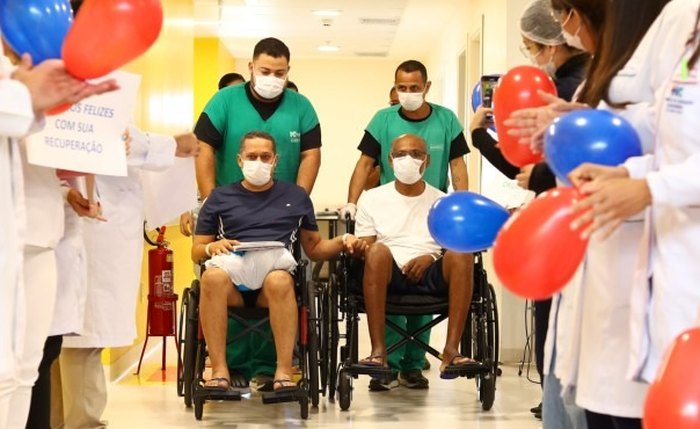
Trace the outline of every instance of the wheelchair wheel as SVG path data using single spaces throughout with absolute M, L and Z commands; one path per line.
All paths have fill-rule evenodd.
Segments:
M 307 321 L 308 333 L 307 342 L 308 368 L 309 393 L 312 405 L 318 407 L 320 390 L 319 383 L 319 320 L 316 302 L 316 294 L 315 285 L 310 285 L 307 287 L 308 297 L 308 317 Z M 307 402 L 307 414 L 308 416 L 308 400 Z
M 186 325 L 186 316 L 187 312 L 189 288 L 185 288 L 183 292 L 183 298 L 181 302 L 179 324 L 178 322 L 177 344 L 179 356 L 183 356 L 184 352 L 185 338 L 185 334 L 184 330 Z M 177 393 L 178 397 L 183 397 L 184 395 L 185 384 L 183 374 L 184 364 L 183 365 L 182 358 L 177 361 Z
M 191 288 L 188 288 L 183 295 L 183 306 L 185 311 L 181 316 L 181 320 L 185 319 L 184 336 L 184 343 L 182 357 L 182 378 L 184 402 L 187 408 L 192 407 L 192 402 L 193 386 L 195 381 L 196 361 L 196 357 L 198 346 L 198 281 L 196 279 Z
M 338 375 L 338 353 L 339 339 L 338 316 L 338 300 L 337 289 L 339 285 L 334 274 L 325 294 L 326 303 L 325 307 L 327 311 L 325 323 L 327 335 L 327 349 L 326 353 L 328 358 L 325 362 L 327 369 L 328 397 L 331 402 L 335 402 L 336 382 Z
M 203 415 L 203 410 L 204 402 L 205 402 L 203 398 L 196 398 L 198 397 L 194 398 L 194 415 L 196 420 L 201 420 Z
M 346 370 L 340 370 L 338 377 L 338 388 L 339 404 L 342 411 L 346 411 L 350 408 L 352 397 L 352 378 L 350 374 L 348 374 Z
M 328 366 L 329 356 L 329 351 L 328 316 L 327 301 L 326 297 L 327 293 L 327 287 L 325 284 L 321 284 L 321 288 L 318 292 L 316 301 L 317 305 L 317 309 L 319 316 L 319 334 L 318 338 L 319 344 L 319 357 L 320 393 L 325 396 L 327 391 L 328 386 L 329 364 Z
M 490 410 L 493 405 L 495 398 L 496 383 L 498 366 L 498 346 L 497 313 L 494 289 L 489 283 L 484 287 L 483 308 L 484 314 L 479 316 L 476 328 L 476 343 L 478 350 L 478 355 L 481 362 L 488 367 L 488 372 L 481 374 L 477 377 L 477 382 L 479 393 L 479 399 L 482 405 L 482 409 L 486 411 Z
M 308 419 L 309 411 L 309 399 L 307 395 L 301 395 L 299 399 L 300 407 L 300 416 L 302 420 L 304 420 Z

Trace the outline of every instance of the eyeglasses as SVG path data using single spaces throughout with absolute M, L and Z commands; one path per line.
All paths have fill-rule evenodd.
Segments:
M 426 156 L 426 152 L 419 150 L 399 150 L 401 151 L 392 152 L 392 154 L 391 154 L 393 158 L 400 158 L 405 156 L 409 156 L 414 159 L 422 160 Z
M 523 56 L 527 58 L 533 57 L 533 58 L 538 56 L 542 51 L 540 48 L 537 52 L 533 53 L 532 52 L 530 47 L 526 45 L 522 45 L 518 47 Z
M 247 153 L 241 156 L 244 160 L 251 161 L 255 161 L 259 159 L 264 163 L 270 163 L 275 157 L 275 155 L 271 153 L 263 153 L 259 154 L 255 153 Z

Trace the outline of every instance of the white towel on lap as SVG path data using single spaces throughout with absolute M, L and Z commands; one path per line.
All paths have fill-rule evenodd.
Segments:
M 268 273 L 275 270 L 282 270 L 293 272 L 297 264 L 291 252 L 285 248 L 270 249 L 241 252 L 219 255 L 214 256 L 205 263 L 206 268 L 216 267 L 226 271 L 235 286 L 242 291 L 248 291 L 257 290 L 262 287 L 264 280 Z

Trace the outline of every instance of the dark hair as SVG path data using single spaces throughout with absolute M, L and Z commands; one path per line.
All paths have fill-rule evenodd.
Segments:
M 219 90 L 224 88 L 236 81 L 246 82 L 245 78 L 241 74 L 237 73 L 225 73 L 220 79 L 218 83 L 218 88 Z
M 267 140 L 272 143 L 272 150 L 274 154 L 277 154 L 276 147 L 276 143 L 274 137 L 270 134 L 263 131 L 256 130 L 248 132 L 241 138 L 239 148 L 239 154 L 243 153 L 245 146 L 245 142 L 250 139 L 258 138 Z
M 609 96 L 609 89 L 611 81 L 630 59 L 648 29 L 669 0 L 617 0 L 608 2 L 605 13 L 605 23 L 597 44 L 586 81 L 579 95 L 579 101 L 586 103 L 594 107 L 603 101 L 616 108 L 623 108 L 628 103 L 611 103 Z
M 698 9 L 698 13 L 696 19 L 694 29 L 689 38 L 687 42 L 686 41 L 687 45 L 692 45 L 696 40 L 700 34 L 700 27 L 699 29 L 700 21 L 700 9 Z M 700 44 L 695 50 L 691 56 L 688 62 L 688 69 L 690 70 L 694 68 L 700 57 Z
M 290 80 L 288 80 L 286 86 L 286 88 L 299 92 L 298 86 L 292 81 Z
M 266 54 L 274 58 L 285 57 L 289 63 L 290 59 L 290 52 L 288 47 L 281 40 L 271 37 L 260 40 L 255 46 L 253 53 L 253 60 L 257 59 L 261 54 Z
M 593 104 L 588 95 L 590 91 L 589 87 L 593 84 L 593 74 L 600 60 L 600 53 L 604 48 L 601 42 L 606 16 L 610 1 L 608 0 L 551 0 L 551 6 L 554 12 L 566 12 L 570 13 L 574 8 L 580 14 L 581 18 L 589 27 L 591 32 L 596 39 L 595 54 L 588 68 L 582 89 L 578 96 L 578 101 Z
M 390 89 L 389 95 L 391 98 L 392 93 L 397 92 L 395 85 L 394 87 L 393 85 Z
M 603 29 L 606 17 L 606 5 L 612 2 L 609 0 L 551 0 L 551 6 L 554 12 L 569 12 L 574 9 L 586 20 L 591 30 L 594 35 L 599 35 Z
M 395 72 L 395 81 L 399 71 L 402 71 L 406 73 L 410 73 L 418 71 L 421 73 L 424 82 L 428 81 L 427 69 L 422 63 L 416 60 L 408 60 L 401 63 L 397 68 Z

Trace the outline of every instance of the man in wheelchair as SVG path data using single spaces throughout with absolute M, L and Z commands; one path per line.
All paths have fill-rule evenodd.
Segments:
M 277 364 L 273 386 L 276 391 L 297 389 L 291 380 L 293 351 L 296 338 L 298 312 L 292 273 L 297 263 L 290 251 L 299 234 L 304 251 L 313 260 L 330 259 L 344 250 L 351 254 L 364 250 L 364 243 L 349 234 L 329 240 L 322 240 L 316 223 L 313 205 L 306 192 L 299 186 L 271 178 L 278 160 L 275 142 L 272 136 L 255 130 L 242 137 L 237 157 L 245 178 L 240 182 L 214 189 L 200 211 L 192 251 L 192 258 L 196 263 L 207 259 L 206 269 L 201 277 L 200 320 L 212 367 L 212 376 L 203 386 L 208 389 L 225 391 L 232 388 L 226 358 L 227 307 L 259 306 L 269 308 L 269 317 L 277 355 Z M 263 250 L 234 252 L 240 243 L 270 241 L 283 243 L 284 247 L 274 247 Z
M 454 371 L 475 361 L 460 355 L 458 350 L 471 302 L 473 275 L 473 255 L 443 251 L 430 235 L 427 224 L 427 216 L 432 204 L 444 194 L 421 179 L 430 161 L 425 141 L 417 135 L 407 134 L 398 137 L 393 143 L 389 156 L 396 180 L 363 193 L 358 202 L 355 234 L 368 245 L 363 253 L 364 259 L 362 286 L 371 342 L 371 355 L 359 361 L 360 366 L 386 367 L 385 320 L 386 294 L 439 295 L 447 296 L 449 301 L 447 340 L 442 354 L 441 378 L 455 378 Z M 420 368 L 399 373 L 399 380 L 408 386 L 419 384 L 424 388 L 428 388 L 428 380 L 421 375 Z

